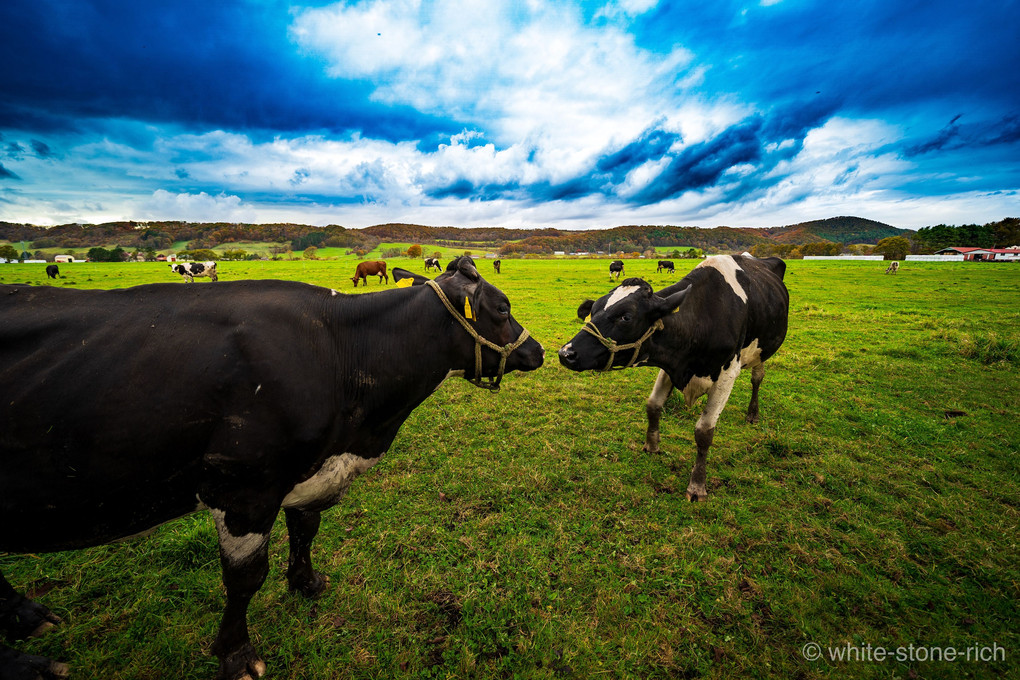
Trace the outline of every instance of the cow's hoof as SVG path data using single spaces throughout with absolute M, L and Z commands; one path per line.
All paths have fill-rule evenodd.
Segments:
M 292 592 L 297 592 L 308 598 L 315 598 L 322 594 L 327 588 L 329 584 L 329 577 L 318 572 L 313 572 L 312 577 L 306 581 L 301 583 L 289 583 L 289 590 Z
M 708 496 L 706 488 L 702 485 L 700 486 L 689 486 L 686 492 L 686 497 L 689 502 L 704 502 L 708 500 Z
M 17 595 L 11 599 L 0 613 L 0 629 L 6 632 L 8 639 L 23 639 L 41 635 L 63 621 L 46 607 L 23 596 Z
M 61 680 L 69 675 L 69 668 L 66 664 L 53 661 L 44 657 L 25 654 L 20 653 L 7 647 L 0 646 L 0 678 L 7 680 Z
M 745 419 L 746 422 L 750 424 L 757 424 L 760 420 L 759 414 L 748 414 Z
M 246 644 L 238 650 L 220 659 L 220 668 L 215 680 L 256 680 L 266 673 L 267 668 L 265 663 L 257 654 L 251 644 Z

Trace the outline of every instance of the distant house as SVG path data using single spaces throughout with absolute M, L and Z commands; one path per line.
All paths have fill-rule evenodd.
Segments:
M 75 262 L 74 256 L 70 255 L 54 255 L 54 263 L 71 263 Z
M 1007 248 L 950 247 L 945 248 L 935 253 L 937 255 L 963 255 L 965 261 L 1020 261 L 1020 245 Z

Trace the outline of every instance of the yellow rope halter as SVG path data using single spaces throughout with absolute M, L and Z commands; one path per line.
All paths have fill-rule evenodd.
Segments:
M 467 380 L 475 386 L 495 392 L 500 390 L 499 384 L 504 374 L 506 361 L 510 354 L 522 345 L 530 335 L 528 329 L 523 329 L 517 340 L 502 347 L 491 342 L 479 334 L 468 322 L 460 312 L 456 310 L 438 284 L 434 280 L 429 280 L 425 283 L 434 290 L 445 307 L 475 341 L 475 378 Z M 501 357 L 496 377 L 486 380 L 482 378 L 482 366 L 481 349 L 483 345 L 498 353 Z
M 622 345 L 617 344 L 615 340 L 605 337 L 590 320 L 586 321 L 582 329 L 593 336 L 611 352 L 608 362 L 600 371 L 620 370 L 634 366 L 638 359 L 641 345 L 656 332 L 664 328 L 664 321 L 660 318 L 635 342 Z M 618 367 L 612 367 L 617 352 L 631 349 L 635 349 L 631 359 L 626 365 Z

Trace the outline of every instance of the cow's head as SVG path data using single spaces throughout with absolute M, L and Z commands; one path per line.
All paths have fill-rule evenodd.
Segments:
M 587 300 L 577 310 L 578 317 L 584 320 L 585 327 L 558 351 L 561 364 L 574 371 L 607 370 L 632 366 L 647 356 L 647 348 L 643 343 L 662 327 L 662 318 L 677 309 L 690 288 L 662 297 L 657 295 L 645 280 L 638 278 L 629 278 L 597 301 Z
M 450 261 L 445 272 L 435 279 L 434 286 L 441 290 L 449 306 L 448 310 L 453 320 L 454 331 L 451 338 L 464 371 L 463 377 L 478 386 L 496 390 L 503 374 L 514 370 L 527 371 L 539 368 L 544 360 L 544 348 L 512 317 L 509 299 L 503 292 L 483 279 L 471 258 L 466 256 Z M 481 358 L 480 371 L 478 364 L 478 350 Z

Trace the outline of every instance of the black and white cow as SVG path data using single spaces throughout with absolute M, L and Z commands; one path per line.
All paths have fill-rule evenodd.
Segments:
M 416 278 L 418 285 L 356 296 L 289 281 L 232 281 L 213 288 L 154 284 L 116 290 L 77 290 L 0 284 L 0 551 L 35 553 L 85 548 L 131 536 L 196 510 L 209 509 L 218 533 L 227 606 L 212 650 L 219 658 L 219 679 L 257 679 L 266 668 L 249 639 L 246 609 L 267 576 L 270 530 L 282 507 L 291 541 L 287 577 L 290 590 L 314 597 L 326 588 L 326 578 L 312 568 L 310 547 L 320 525 L 320 512 L 339 502 L 354 478 L 381 460 L 407 416 L 448 377 L 458 376 L 494 390 L 504 372 L 534 370 L 543 364 L 544 350 L 512 317 L 508 297 L 481 277 L 470 258 L 460 258 L 434 281 Z M 0 575 L 0 626 L 14 640 L 60 621 L 44 607 L 21 596 Z M 0 677 L 33 678 L 32 663 L 51 674 L 67 668 L 0 646 Z M 467 299 L 471 320 L 463 319 Z
M 440 263 L 439 258 L 429 257 L 425 259 L 425 271 L 427 272 L 434 268 L 438 271 L 442 269 Z
M 612 278 L 615 273 L 615 278 L 618 280 L 620 276 L 624 271 L 624 264 L 621 260 L 617 260 L 610 263 L 609 267 L 610 277 Z
M 45 270 L 48 278 L 54 279 L 58 278 L 59 274 L 59 268 L 57 264 L 51 264 L 46 266 Z
M 675 273 L 674 262 L 667 260 L 658 261 L 657 273 L 660 273 L 664 270 L 671 274 Z
M 168 264 L 172 272 L 179 274 L 184 277 L 186 282 L 193 282 L 195 277 L 203 277 L 207 276 L 213 281 L 218 281 L 216 266 L 216 262 L 211 261 L 205 262 L 194 262 L 172 263 Z
M 785 263 L 779 258 L 758 259 L 744 256 L 717 256 L 704 260 L 680 281 L 655 293 L 644 279 L 630 278 L 597 301 L 588 301 L 578 309 L 578 317 L 588 317 L 584 329 L 558 351 L 561 364 L 574 371 L 603 370 L 641 365 L 656 366 L 660 371 L 646 405 L 648 425 L 644 450 L 657 453 L 660 439 L 659 425 L 663 407 L 674 387 L 679 387 L 688 405 L 706 393 L 709 397 L 695 428 L 697 455 L 687 490 L 688 500 L 706 500 L 706 461 L 718 418 L 729 397 L 735 381 L 743 368 L 751 368 L 752 395 L 745 420 L 752 423 L 759 421 L 758 394 L 764 375 L 763 363 L 779 349 L 787 332 L 789 297 L 784 283 Z
M 892 273 L 893 274 L 897 273 L 899 266 L 899 261 L 892 261 L 888 266 L 885 273 L 888 274 Z

